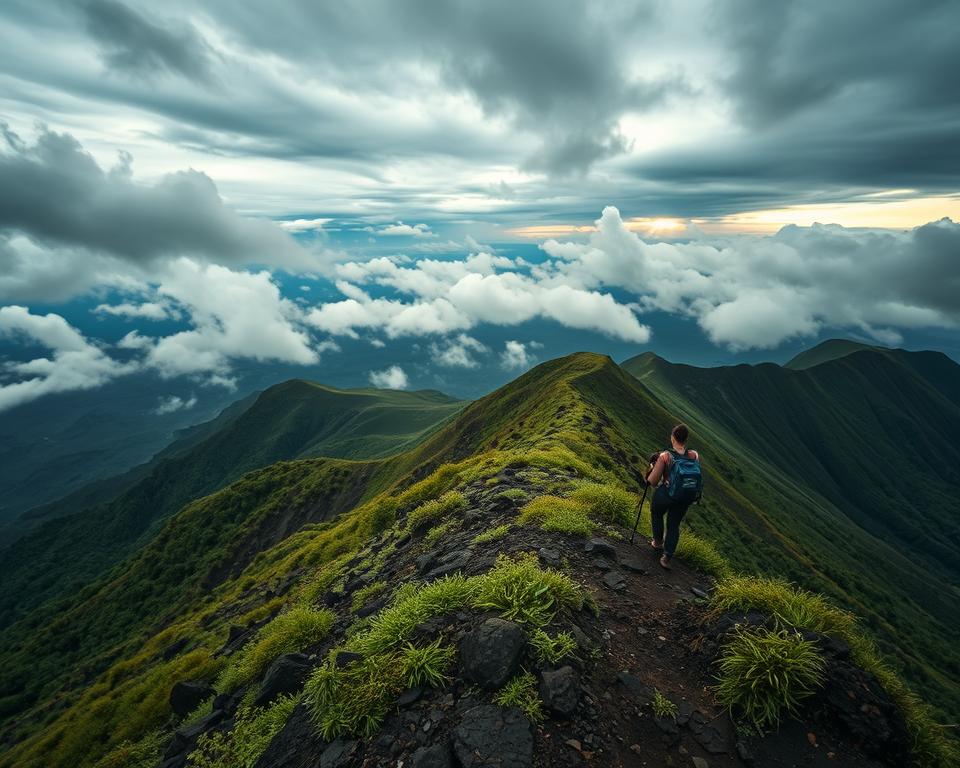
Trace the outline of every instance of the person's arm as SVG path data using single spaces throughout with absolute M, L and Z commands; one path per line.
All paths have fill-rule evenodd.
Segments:
M 658 485 L 663 475 L 666 463 L 666 453 L 661 453 L 653 467 L 647 475 L 647 483 L 654 486 Z

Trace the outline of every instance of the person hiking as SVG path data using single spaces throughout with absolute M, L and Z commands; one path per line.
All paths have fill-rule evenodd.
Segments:
M 679 541 L 681 522 L 691 503 L 699 498 L 701 481 L 698 452 L 686 448 L 690 429 L 684 424 L 677 424 L 671 431 L 670 438 L 672 448 L 660 453 L 655 462 L 651 463 L 646 478 L 647 483 L 656 488 L 650 506 L 653 537 L 651 543 L 655 550 L 662 551 L 659 564 L 668 570 Z M 666 533 L 664 537 L 664 517 L 666 517 Z

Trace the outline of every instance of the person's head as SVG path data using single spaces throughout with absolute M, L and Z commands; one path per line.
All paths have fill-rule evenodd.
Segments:
M 684 423 L 675 425 L 671 431 L 671 440 L 675 448 L 682 448 L 686 446 L 689 435 L 689 429 Z

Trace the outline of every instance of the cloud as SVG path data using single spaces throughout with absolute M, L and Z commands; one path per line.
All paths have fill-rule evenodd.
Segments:
M 448 367 L 473 369 L 479 367 L 479 362 L 472 353 L 484 354 L 489 352 L 488 348 L 476 339 L 465 334 L 460 334 L 454 338 L 446 339 L 443 344 L 431 343 L 429 349 L 433 362 L 441 366 Z
M 3 370 L 4 378 L 13 381 L 0 384 L 0 411 L 9 409 L 49 394 L 96 388 L 117 377 L 131 373 L 138 369 L 137 363 L 123 363 L 110 358 L 98 347 L 86 339 L 61 316 L 56 314 L 37 315 L 20 306 L 0 306 L 0 336 L 23 340 L 50 349 L 52 357 L 40 357 L 28 361 L 7 363 Z
M 541 346 L 535 342 L 531 342 L 527 344 L 514 340 L 506 340 L 504 350 L 501 354 L 501 367 L 507 370 L 526 370 L 532 366 L 536 361 L 536 357 L 529 351 Z
M 124 302 L 117 305 L 101 304 L 93 309 L 94 313 L 111 315 L 131 319 L 164 320 L 171 318 L 170 308 L 166 305 L 155 302 L 145 302 L 138 304 Z
M 14 271 L 0 279 L 0 290 L 43 293 L 36 283 L 53 283 L 53 294 L 65 292 L 54 273 L 65 265 L 72 279 L 81 278 L 75 295 L 98 283 L 142 282 L 161 262 L 182 256 L 228 264 L 262 263 L 293 270 L 315 268 L 318 260 L 270 222 L 241 217 L 225 205 L 210 177 L 193 170 L 171 173 L 150 184 L 136 182 L 132 176 L 130 156 L 122 152 L 117 165 L 105 172 L 71 135 L 40 128 L 35 143 L 30 146 L 3 125 L 5 146 L 0 153 L 0 258 Z M 33 267 L 35 258 L 42 263 L 40 270 Z
M 161 397 L 158 405 L 154 412 L 157 415 L 164 415 L 180 411 L 192 409 L 197 404 L 198 400 L 196 396 L 192 394 L 187 400 L 175 395 L 165 397 Z
M 312 219 L 281 220 L 276 222 L 282 229 L 288 232 L 298 233 L 314 231 L 314 232 L 323 230 L 324 226 L 333 219 L 328 218 L 316 218 Z
M 953 328 L 960 326 L 960 265 L 954 256 L 960 249 L 960 225 L 944 218 L 907 232 L 851 230 L 836 225 L 788 226 L 769 237 L 738 237 L 712 244 L 704 241 L 648 243 L 626 228 L 616 208 L 606 207 L 587 243 L 546 241 L 541 248 L 553 258 L 536 269 L 541 281 L 554 280 L 589 291 L 604 287 L 630 291 L 641 311 L 657 310 L 694 317 L 712 341 L 737 350 L 774 347 L 789 339 L 815 335 L 824 328 L 856 330 L 882 341 L 897 338 L 897 329 L 930 327 Z M 574 302 L 564 300 L 563 307 L 575 315 Z
M 386 369 L 379 371 L 371 371 L 369 374 L 369 380 L 377 388 L 401 390 L 408 388 L 408 379 L 407 375 L 401 367 L 397 365 L 393 365 Z
M 150 75 L 163 71 L 179 74 L 188 78 L 206 79 L 209 73 L 210 48 L 191 25 L 180 22 L 159 22 L 135 11 L 122 3 L 111 0 L 87 0 L 79 5 L 85 19 L 87 31 L 99 46 L 104 60 L 112 73 Z
M 408 236 L 418 238 L 431 238 L 436 237 L 427 224 L 421 223 L 409 225 L 399 221 L 396 224 L 388 225 L 376 231 L 376 234 L 387 236 Z

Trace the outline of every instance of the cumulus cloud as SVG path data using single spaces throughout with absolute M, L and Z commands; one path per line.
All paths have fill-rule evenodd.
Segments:
M 960 225 L 946 219 L 905 232 L 848 230 L 836 225 L 789 226 L 770 237 L 740 237 L 721 242 L 648 243 L 626 228 L 616 208 L 607 207 L 587 243 L 546 241 L 541 248 L 553 258 L 536 270 L 541 280 L 558 279 L 588 291 L 603 287 L 623 289 L 634 295 L 641 311 L 657 310 L 694 316 L 712 341 L 737 349 L 774 347 L 790 338 L 812 336 L 824 328 L 857 330 L 884 342 L 897 338 L 897 329 L 930 327 L 951 328 L 960 325 L 960 265 L 954 256 L 960 249 Z
M 528 369 L 536 362 L 536 358 L 530 351 L 541 346 L 536 342 L 525 343 L 514 340 L 509 340 L 505 342 L 505 347 L 500 357 L 501 365 L 504 369 L 514 371 L 518 370 L 523 371 Z
M 191 395 L 189 398 L 185 399 L 175 395 L 165 397 L 161 397 L 159 401 L 158 405 L 154 411 L 155 415 L 165 415 L 176 412 L 191 409 L 197 404 L 198 400 L 195 395 Z
M 445 367 L 464 368 L 471 369 L 479 367 L 479 362 L 472 353 L 483 354 L 489 352 L 488 348 L 478 340 L 466 334 L 460 334 L 456 337 L 447 339 L 441 343 L 431 343 L 429 350 L 434 363 Z
M 328 218 L 316 218 L 312 219 L 281 220 L 276 223 L 284 230 L 290 232 L 298 233 L 314 231 L 314 232 L 323 230 L 324 226 L 333 219 Z
M 52 352 L 51 357 L 40 357 L 28 361 L 7 363 L 3 370 L 3 378 L 7 380 L 0 384 L 0 412 L 31 401 L 48 394 L 96 388 L 117 377 L 134 372 L 138 367 L 136 363 L 122 363 L 107 356 L 102 349 L 86 339 L 61 316 L 56 314 L 38 315 L 21 306 L 0 306 L 0 337 L 14 338 L 42 346 Z
M 371 371 L 369 374 L 369 380 L 374 386 L 378 388 L 401 390 L 408 388 L 408 379 L 407 375 L 399 365 L 393 365 L 386 369 L 378 371 Z
M 132 319 L 163 320 L 172 317 L 169 306 L 156 302 L 143 302 L 139 304 L 135 304 L 128 302 L 113 305 L 101 304 L 94 308 L 92 312 Z
M 406 236 L 418 238 L 432 238 L 436 236 L 425 223 L 421 223 L 409 225 L 399 221 L 396 223 L 374 231 L 379 235 L 392 236 Z

